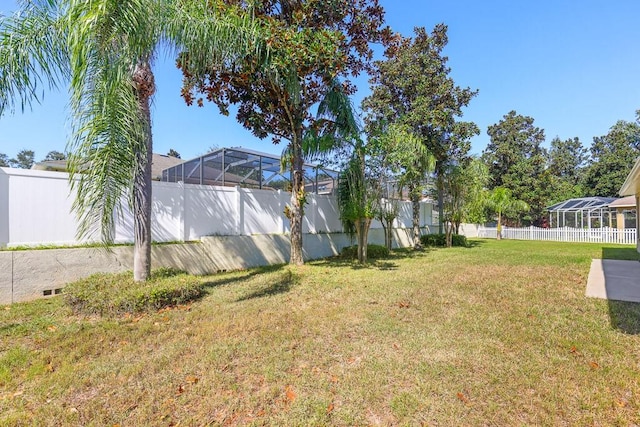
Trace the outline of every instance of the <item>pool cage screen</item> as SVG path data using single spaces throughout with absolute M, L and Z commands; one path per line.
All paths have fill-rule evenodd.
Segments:
M 616 216 L 615 210 L 610 209 L 609 206 L 617 198 L 601 197 L 586 197 L 571 199 L 556 204 L 547 208 L 549 215 L 549 224 L 551 228 L 567 227 L 592 229 L 593 228 L 611 227 L 615 226 Z
M 279 157 L 242 148 L 222 148 L 164 170 L 162 174 L 162 182 L 181 182 L 189 184 L 228 186 L 239 186 L 245 188 L 291 191 L 291 182 L 288 171 L 281 173 L 281 161 Z M 338 172 L 318 166 L 307 164 L 303 165 L 305 192 L 320 194 L 333 194 L 337 188 Z

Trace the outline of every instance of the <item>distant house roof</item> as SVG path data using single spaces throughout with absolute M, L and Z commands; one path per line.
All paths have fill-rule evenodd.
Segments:
M 182 159 L 157 153 L 153 153 L 152 162 L 152 180 L 161 180 L 163 170 L 182 163 L 184 162 Z M 63 172 L 67 172 L 67 160 L 52 160 L 50 161 L 43 161 L 34 164 L 31 169 L 39 170 Z
M 636 196 L 633 195 L 621 198 L 620 198 L 616 200 L 609 205 L 609 207 L 616 208 L 623 208 L 627 207 L 634 208 L 636 207 L 636 202 L 635 197 Z

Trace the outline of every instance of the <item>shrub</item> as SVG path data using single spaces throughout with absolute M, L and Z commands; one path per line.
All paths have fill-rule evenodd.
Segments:
M 183 304 L 198 298 L 205 292 L 200 279 L 175 269 L 162 268 L 153 272 L 149 280 L 145 282 L 134 282 L 132 272 L 113 274 L 96 274 L 84 279 L 68 284 L 63 291 L 65 301 L 75 312 L 85 314 L 116 315 L 154 310 L 167 306 Z
M 389 251 L 384 245 L 369 244 L 367 247 L 367 259 L 374 259 L 385 258 L 389 256 Z M 356 244 L 355 246 L 350 246 L 343 248 L 341 252 L 340 257 L 346 259 L 356 259 L 358 248 Z
M 427 235 L 422 235 L 420 238 L 421 243 L 425 246 L 446 246 L 446 234 L 429 234 Z M 462 235 L 454 234 L 452 236 L 452 246 L 460 246 L 464 247 L 468 246 L 466 236 Z

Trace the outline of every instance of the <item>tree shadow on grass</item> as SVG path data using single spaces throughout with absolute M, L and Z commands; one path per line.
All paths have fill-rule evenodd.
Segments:
M 610 321 L 612 328 L 616 329 L 624 333 L 632 335 L 636 335 L 640 334 L 640 303 L 627 302 L 610 300 L 608 301 Z
M 271 296 L 287 292 L 291 289 L 292 285 L 296 283 L 298 279 L 297 275 L 290 270 L 287 270 L 280 273 L 271 284 L 266 287 L 254 291 L 237 299 L 236 302 L 240 302 L 258 298 Z
M 235 275 L 231 277 L 224 277 L 217 279 L 212 280 L 208 280 L 202 284 L 206 288 L 214 288 L 227 285 L 232 284 L 243 282 L 250 279 L 255 276 L 272 272 L 275 272 L 283 268 L 286 264 L 280 264 L 276 265 L 273 265 L 253 268 L 250 270 L 241 271 L 240 275 Z

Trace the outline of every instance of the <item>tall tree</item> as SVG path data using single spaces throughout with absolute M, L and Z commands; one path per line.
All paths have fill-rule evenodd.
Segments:
M 167 156 L 174 157 L 180 159 L 181 157 L 181 155 L 176 150 L 172 149 L 170 149 L 167 154 Z
M 549 152 L 549 163 L 548 170 L 550 175 L 552 190 L 549 202 L 551 204 L 572 198 L 583 197 L 585 192 L 582 184 L 587 158 L 588 160 L 587 150 L 582 145 L 578 137 L 565 140 L 556 137 L 551 142 Z
M 377 0 L 304 0 L 296 1 L 260 0 L 255 2 L 255 15 L 266 29 L 269 60 L 267 66 L 254 61 L 228 63 L 226 67 L 213 67 L 203 75 L 183 71 L 185 77 L 183 95 L 187 103 L 203 104 L 203 98 L 195 97 L 201 93 L 227 115 L 229 104 L 238 104 L 237 121 L 259 138 L 272 137 L 273 143 L 287 140 L 292 186 L 291 199 L 287 211 L 291 225 L 291 264 L 302 264 L 302 219 L 304 212 L 303 140 L 306 134 L 322 126 L 310 111 L 333 88 L 336 77 L 343 79 L 341 90 L 349 96 L 356 90 L 347 78 L 367 70 L 373 54 L 370 43 L 387 41 L 391 36 L 391 31 L 383 26 L 384 12 Z M 244 0 L 230 0 L 231 4 L 244 4 Z
M 53 161 L 66 160 L 67 156 L 63 153 L 58 151 L 53 150 L 48 153 L 47 154 L 43 160 L 44 161 Z
M 3 153 L 0 153 L 0 167 L 10 167 L 9 159 L 7 155 Z
M 618 193 L 626 177 L 630 171 L 636 159 L 640 154 L 640 109 L 636 114 L 636 122 L 619 121 L 613 126 L 606 135 L 599 137 L 594 137 L 593 143 L 590 149 L 591 158 L 585 174 L 585 185 L 587 194 L 591 196 L 618 197 Z
M 55 73 L 57 65 L 70 74 L 74 137 L 70 144 L 70 166 L 72 187 L 78 192 L 73 206 L 81 221 L 80 234 L 91 237 L 97 230 L 106 243 L 112 242 L 114 214 L 120 211 L 121 196 L 126 194 L 134 215 L 134 280 L 147 280 L 150 270 L 151 228 L 151 162 L 152 144 L 150 104 L 155 92 L 155 83 L 152 68 L 153 59 L 160 48 L 188 51 L 190 57 L 181 59 L 185 69 L 196 72 L 215 63 L 230 61 L 247 54 L 247 39 L 253 47 L 258 33 L 248 15 L 230 7 L 211 9 L 204 3 L 163 0 L 90 1 L 74 0 L 56 2 L 45 2 L 55 6 L 54 12 L 48 14 L 34 13 L 32 7 L 26 6 L 16 20 L 3 27 L 1 47 L 11 45 L 26 23 L 41 30 L 51 28 L 58 30 L 24 39 L 21 45 L 23 56 L 9 54 L 3 49 L 0 56 L 1 105 L 10 104 L 16 97 L 23 101 L 32 99 L 41 70 L 47 77 Z M 15 70 L 15 78 L 7 71 Z
M 9 160 L 10 167 L 25 169 L 30 169 L 34 162 L 34 158 L 35 154 L 33 150 L 22 149 L 17 153 L 16 157 Z
M 363 108 L 367 113 L 366 121 L 368 127 L 378 127 L 387 123 L 401 123 L 407 125 L 433 155 L 436 160 L 435 169 L 437 177 L 441 177 L 447 164 L 452 161 L 460 161 L 466 157 L 470 148 L 470 138 L 480 132 L 474 123 L 461 121 L 462 110 L 478 92 L 457 86 L 450 75 L 451 70 L 447 64 L 448 58 L 442 54 L 448 42 L 447 25 L 437 24 L 429 35 L 423 27 L 415 29 L 415 38 L 401 38 L 395 46 L 385 52 L 386 59 L 375 63 L 376 69 L 370 81 L 372 92 L 363 102 Z M 438 188 L 442 194 L 442 181 L 438 178 Z
M 490 179 L 489 188 L 506 187 L 513 193 L 514 198 L 525 201 L 531 208 L 522 219 L 531 223 L 537 223 L 542 219 L 544 210 L 548 204 L 551 187 L 549 174 L 547 170 L 546 150 L 541 146 L 545 138 L 543 130 L 534 126 L 534 119 L 511 111 L 496 124 L 489 126 L 487 133 L 490 137 L 490 142 L 483 152 L 483 158 L 489 168 Z M 507 216 L 512 220 L 521 220 L 520 216 L 512 217 Z

